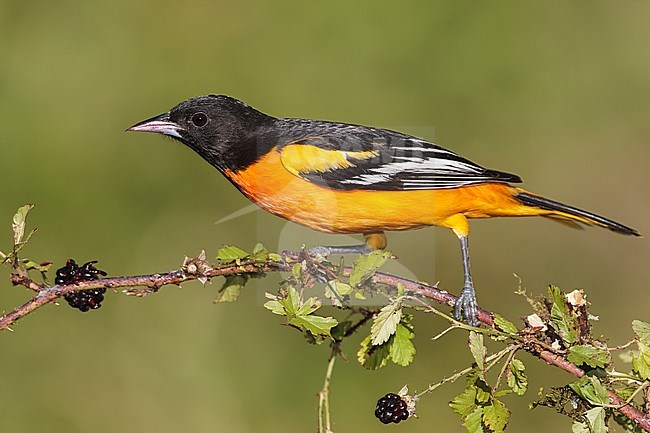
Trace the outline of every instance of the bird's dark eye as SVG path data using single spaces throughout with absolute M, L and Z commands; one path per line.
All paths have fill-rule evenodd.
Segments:
M 195 126 L 200 127 L 205 126 L 208 120 L 208 119 L 206 114 L 202 112 L 198 112 L 198 113 L 193 114 L 190 120 Z

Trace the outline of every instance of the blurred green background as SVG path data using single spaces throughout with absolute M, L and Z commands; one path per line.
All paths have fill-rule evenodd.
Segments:
M 58 268 L 71 256 L 80 262 L 95 259 L 112 275 L 151 273 L 177 268 L 185 255 L 195 255 L 205 248 L 212 257 L 224 242 L 249 248 L 261 239 L 271 248 L 311 242 L 313 234 L 258 211 L 217 225 L 215 221 L 249 204 L 218 172 L 180 144 L 152 135 L 123 133 L 133 123 L 162 112 L 186 98 L 207 93 L 223 93 L 237 97 L 270 114 L 336 120 L 393 128 L 424 136 L 483 165 L 520 174 L 529 190 L 589 209 L 649 232 L 650 90 L 650 4 L 643 2 L 396 2 L 113 1 L 4 1 L 0 1 L 0 225 L 0 250 L 10 246 L 10 217 L 23 203 L 36 203 L 29 222 L 40 230 L 25 252 L 32 259 L 53 261 Z M 276 277 L 249 286 L 235 305 L 212 305 L 219 282 L 168 287 L 143 300 L 110 292 L 101 310 L 83 314 L 64 305 L 46 307 L 17 324 L 13 333 L 0 334 L 0 415 L 3 432 L 300 432 L 316 430 L 316 393 L 322 385 L 328 348 L 308 346 L 296 332 L 280 326 L 281 320 L 261 308 L 262 293 L 275 290 Z M 476 221 L 472 226 L 473 272 L 481 305 L 513 319 L 529 313 L 525 301 L 513 294 L 520 276 L 526 289 L 539 294 L 552 282 L 567 290 L 586 288 L 600 321 L 594 328 L 618 344 L 630 339 L 632 318 L 648 319 L 648 242 L 596 229 L 574 231 L 541 219 Z M 418 390 L 471 362 L 464 333 L 452 333 L 434 343 L 429 338 L 445 327 L 440 321 L 417 317 L 417 360 L 407 369 L 392 366 L 368 373 L 355 362 L 356 345 L 343 347 L 351 360 L 336 365 L 332 390 L 335 432 L 387 431 L 372 415 L 377 397 L 408 384 Z M 457 241 L 447 229 L 430 229 L 390 235 L 390 247 L 407 271 L 456 292 L 463 278 Z M 506 400 L 514 413 L 508 431 L 541 432 L 570 429 L 570 421 L 543 408 L 527 410 L 539 387 L 563 384 L 571 378 L 524 354 L 532 384 L 526 397 Z M 417 408 L 421 418 L 398 426 L 400 432 L 462 431 L 459 419 L 445 405 L 461 388 L 452 384 L 423 399 Z M 6 268 L 0 306 L 6 312 L 28 299 L 29 293 L 10 285 Z M 327 243 L 342 243 L 340 238 L 328 236 Z

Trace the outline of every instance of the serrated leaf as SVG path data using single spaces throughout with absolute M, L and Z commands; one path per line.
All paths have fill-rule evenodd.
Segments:
M 241 290 L 245 285 L 249 278 L 247 275 L 230 275 L 225 278 L 225 282 L 214 300 L 215 303 L 229 302 L 233 302 L 237 300 L 239 296 Z
M 482 420 L 484 407 L 478 406 L 468 415 L 464 418 L 463 426 L 467 429 L 469 433 L 484 433 L 485 429 L 483 427 Z
M 268 256 L 269 260 L 276 262 L 278 262 L 282 261 L 282 257 L 280 254 L 271 252 L 267 254 L 269 255 Z
M 586 411 L 585 416 L 588 423 L 575 421 L 572 425 L 572 433 L 608 433 L 608 428 L 605 422 L 605 414 L 606 416 L 605 408 L 601 407 L 596 407 Z
M 526 392 L 528 384 L 528 380 L 525 371 L 525 366 L 522 361 L 516 358 L 512 358 L 506 374 L 507 383 L 514 393 L 518 395 L 522 395 Z
M 273 313 L 279 315 L 286 316 L 286 311 L 283 304 L 278 300 L 271 300 L 262 305 Z
M 650 346 L 650 324 L 639 320 L 634 320 L 632 323 L 632 327 L 639 341 L 646 346 Z
M 365 255 L 360 255 L 355 259 L 349 278 L 350 285 L 354 287 L 365 281 L 380 267 L 391 257 L 391 252 L 381 250 L 377 250 Z
M 489 403 L 492 399 L 492 390 L 490 386 L 483 380 L 479 377 L 475 382 L 476 390 L 476 401 L 479 403 Z
M 295 314 L 298 316 L 304 316 L 308 315 L 312 313 L 321 307 L 322 303 L 319 299 L 315 297 L 311 297 L 303 303 L 296 309 Z
M 504 403 L 498 400 L 494 399 L 490 405 L 486 405 L 483 409 L 483 422 L 490 431 L 495 433 L 499 433 L 503 432 L 509 420 L 510 412 L 507 408 Z
M 509 334 L 516 334 L 518 330 L 517 329 L 515 325 L 511 322 L 507 320 L 500 315 L 496 313 L 494 315 L 494 322 L 500 330 Z
M 390 356 L 390 346 L 388 342 L 377 346 L 371 345 L 371 337 L 369 334 L 362 342 L 359 350 L 357 354 L 357 358 L 360 364 L 367 369 L 374 370 L 385 366 Z
M 380 345 L 386 342 L 395 332 L 402 316 L 402 308 L 401 301 L 397 301 L 383 306 L 380 311 L 374 319 L 371 329 L 371 337 L 372 345 Z
M 474 331 L 470 331 L 468 344 L 469 344 L 470 351 L 477 365 L 478 370 L 482 372 L 484 369 L 485 358 L 487 353 L 487 349 L 483 343 L 483 334 Z
M 327 283 L 325 290 L 325 295 L 332 303 L 335 306 L 341 307 L 348 299 L 348 296 L 353 292 L 353 288 L 348 284 L 342 282 L 338 280 L 332 280 Z
M 412 341 L 415 335 L 412 328 L 406 326 L 402 323 L 399 323 L 390 345 L 390 357 L 394 363 L 402 366 L 406 366 L 410 364 L 414 358 L 416 351 Z
M 300 280 L 298 279 L 302 278 L 302 263 L 296 263 L 291 269 L 291 276 L 292 274 L 294 278 Z
M 567 359 L 571 362 L 579 366 L 585 364 L 595 368 L 598 367 L 604 367 L 611 361 L 610 354 L 604 349 L 598 348 L 594 346 L 585 344 L 587 345 L 579 345 L 570 347 Z
M 302 329 L 310 332 L 315 335 L 331 336 L 330 332 L 331 328 L 337 325 L 337 320 L 331 317 L 325 317 L 313 315 L 302 316 L 298 315 L 290 319 L 288 323 L 291 325 L 297 326 Z
M 290 316 L 296 314 L 296 311 L 300 308 L 301 304 L 300 294 L 298 292 L 294 287 L 290 286 L 287 293 L 287 297 L 279 300 L 282 304 L 286 310 L 286 314 Z
M 252 253 L 251 256 L 255 261 L 260 262 L 264 262 L 268 259 L 269 255 L 269 253 L 267 249 L 261 243 L 257 243 L 254 248 Z
M 12 224 L 14 245 L 20 244 L 24 236 L 26 221 L 26 217 L 30 210 L 34 208 L 34 205 L 28 204 L 19 208 L 13 217 Z
M 571 314 L 567 303 L 566 296 L 557 286 L 550 285 L 548 291 L 553 301 L 551 311 L 550 324 L 558 333 L 566 343 L 571 344 L 577 339 L 576 323 L 575 319 Z
M 463 418 L 472 413 L 476 406 L 476 400 L 477 388 L 471 384 L 469 387 L 465 389 L 462 393 L 456 396 L 449 404 L 450 408 L 456 413 L 463 417 Z
M 235 262 L 250 256 L 250 254 L 235 246 L 225 245 L 217 251 L 217 259 L 225 263 L 230 263 Z
M 601 405 L 610 403 L 609 402 L 607 391 L 597 378 L 593 376 L 583 376 L 583 377 L 573 382 L 568 385 L 574 392 L 584 399 L 593 404 L 597 404 Z
M 632 365 L 635 372 L 637 372 L 642 379 L 646 380 L 650 379 L 650 347 L 640 342 L 636 344 L 638 344 L 639 351 L 637 355 L 632 358 Z

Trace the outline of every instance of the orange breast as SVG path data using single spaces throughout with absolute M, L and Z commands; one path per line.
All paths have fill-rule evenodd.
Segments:
M 506 185 L 493 183 L 450 189 L 411 191 L 380 191 L 360 190 L 340 191 L 321 187 L 287 171 L 281 163 L 279 151 L 273 150 L 243 171 L 225 173 L 249 199 L 270 213 L 317 230 L 333 233 L 364 233 L 387 230 L 404 230 L 433 225 L 453 227 L 447 220 L 459 214 L 472 218 L 512 215 L 513 207 L 523 207 L 512 198 L 512 188 Z

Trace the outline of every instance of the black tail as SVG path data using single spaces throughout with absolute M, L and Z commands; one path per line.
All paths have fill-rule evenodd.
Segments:
M 586 224 L 592 224 L 600 226 L 621 234 L 638 236 L 642 236 L 638 231 L 622 224 L 606 218 L 580 209 L 545 198 L 523 191 L 517 193 L 514 197 L 520 202 L 525 205 L 539 208 L 551 212 L 548 216 L 554 216 L 566 218 Z

